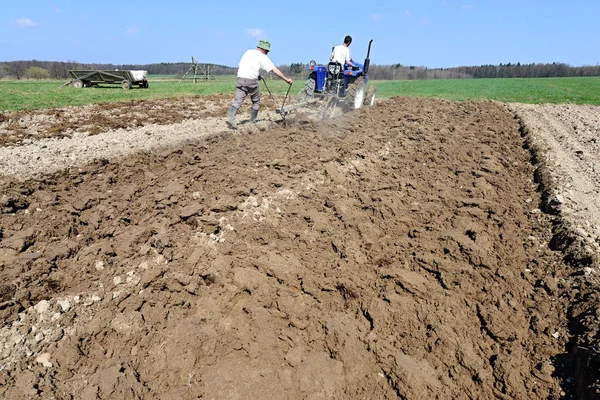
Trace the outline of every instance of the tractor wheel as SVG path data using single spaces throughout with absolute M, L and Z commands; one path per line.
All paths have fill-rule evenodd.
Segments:
M 338 98 L 337 96 L 332 96 L 331 98 L 327 100 L 322 110 L 322 118 L 323 120 L 327 120 L 332 118 L 336 115 L 335 114 L 337 108 Z
M 132 83 L 128 80 L 123 80 L 121 84 L 122 88 L 126 90 L 131 89 L 132 85 Z
M 317 84 L 316 79 L 316 75 L 313 71 L 309 76 L 305 83 L 305 92 L 308 98 L 309 97 L 313 97 L 316 89 Z
M 84 86 L 82 81 L 80 80 L 75 80 L 72 84 L 74 88 L 83 88 L 83 86 Z
M 310 98 L 307 93 L 305 88 L 304 88 L 299 91 L 299 92 L 295 97 L 294 102 L 296 103 L 300 103 L 304 102 Z
M 356 79 L 351 85 L 349 85 L 346 91 L 345 102 L 344 107 L 345 111 L 350 111 L 355 110 L 359 108 L 363 105 L 365 94 L 365 87 L 364 78 L 361 76 Z
M 376 95 L 376 88 L 375 86 L 371 86 L 367 89 L 367 93 L 364 100 L 364 105 L 367 106 L 371 106 L 375 105 Z

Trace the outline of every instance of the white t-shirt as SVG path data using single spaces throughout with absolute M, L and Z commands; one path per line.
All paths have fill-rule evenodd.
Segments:
M 258 79 L 259 74 L 261 69 L 269 72 L 273 70 L 275 66 L 268 56 L 257 49 L 250 49 L 244 53 L 239 63 L 238 67 L 237 78 Z
M 347 61 L 351 60 L 351 53 L 349 47 L 347 47 L 343 45 L 337 45 L 339 46 L 335 46 L 332 54 L 334 58 L 330 61 L 341 63 L 340 64 L 344 65 Z

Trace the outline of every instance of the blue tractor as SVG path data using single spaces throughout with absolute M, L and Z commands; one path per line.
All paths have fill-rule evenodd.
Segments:
M 369 42 L 367 55 L 363 65 L 352 60 L 355 67 L 351 67 L 346 64 L 342 65 L 338 63 L 331 62 L 326 65 L 317 65 L 315 61 L 311 61 L 306 68 L 310 71 L 304 87 L 297 96 L 297 101 L 305 101 L 312 98 L 319 97 L 324 97 L 328 99 L 328 105 L 341 103 L 344 110 L 349 111 L 357 109 L 365 105 L 374 105 L 376 94 L 376 87 L 371 85 L 365 93 L 365 87 L 368 81 L 367 73 L 369 68 L 370 58 L 369 60 L 372 38 Z
M 376 87 L 372 85 L 365 91 L 365 87 L 368 81 L 367 74 L 370 62 L 369 56 L 372 42 L 372 38 L 369 42 L 367 56 L 363 65 L 352 60 L 354 67 L 333 62 L 323 65 L 319 65 L 312 59 L 306 68 L 310 72 L 304 86 L 297 95 L 294 104 L 283 107 L 275 111 L 285 116 L 291 111 L 312 104 L 320 105 L 324 119 L 331 118 L 339 105 L 345 111 L 351 111 L 366 105 L 370 106 L 374 105 L 376 96 Z

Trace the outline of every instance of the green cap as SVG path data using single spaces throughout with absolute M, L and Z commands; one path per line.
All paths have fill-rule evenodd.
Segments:
M 265 40 L 260 40 L 257 47 L 263 49 L 267 51 L 270 51 L 270 42 Z

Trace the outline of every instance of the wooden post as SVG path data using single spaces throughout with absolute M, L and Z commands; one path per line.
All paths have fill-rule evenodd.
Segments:
M 193 79 L 194 83 L 197 83 L 199 75 L 201 76 L 203 80 L 208 81 L 211 79 L 210 72 L 210 68 L 207 64 L 207 69 L 205 70 L 200 66 L 196 60 L 192 56 L 192 64 L 185 74 L 183 76 L 178 83 L 185 79 L 188 74 L 193 70 L 194 74 L 194 78 Z

